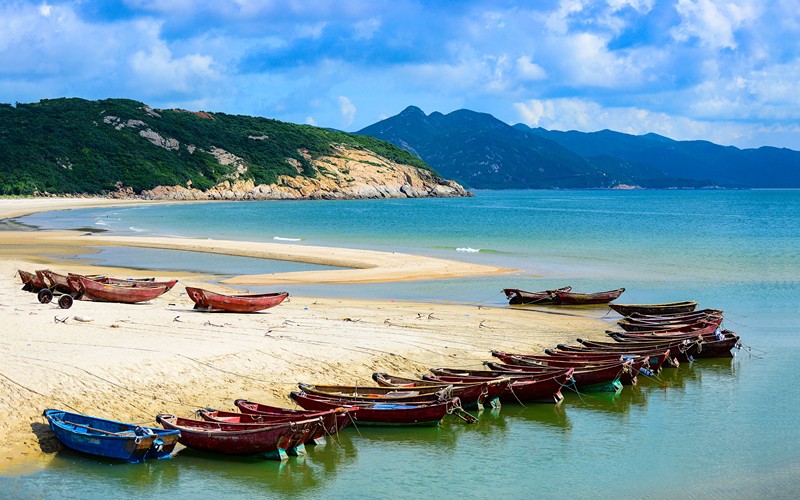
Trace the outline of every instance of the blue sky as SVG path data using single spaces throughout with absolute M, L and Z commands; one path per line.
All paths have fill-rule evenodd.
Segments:
M 245 114 L 353 131 L 395 114 L 409 105 L 444 113 L 463 108 L 489 113 L 504 121 L 559 130 L 595 131 L 606 128 L 636 134 L 654 132 L 676 139 L 703 139 L 740 147 L 779 146 L 800 150 L 800 10 L 794 0 L 551 0 L 532 1 L 296 0 L 184 0 L 62 1 L 40 2 L 0 0 L 0 103 L 24 103 L 65 96 L 92 99 L 119 97 L 136 99 L 156 107 Z

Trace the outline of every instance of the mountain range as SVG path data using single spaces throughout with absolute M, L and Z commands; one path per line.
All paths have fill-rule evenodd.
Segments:
M 646 188 L 800 188 L 800 151 L 770 147 L 747 149 L 719 145 L 706 141 L 677 141 L 655 134 L 633 135 L 607 130 L 589 133 L 574 131 L 562 132 L 529 127 L 523 124 L 509 125 L 488 114 L 461 109 L 447 114 L 436 112 L 427 115 L 416 106 L 410 106 L 399 114 L 364 128 L 356 133 L 386 140 L 418 156 L 443 176 L 470 188 L 485 189 L 529 188 L 607 188 L 635 186 Z

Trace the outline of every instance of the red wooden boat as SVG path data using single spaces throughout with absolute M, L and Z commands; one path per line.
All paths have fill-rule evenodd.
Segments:
M 210 310 L 214 310 L 243 313 L 248 312 L 254 312 L 267 309 L 276 306 L 290 295 L 286 292 L 259 294 L 225 295 L 194 287 L 186 287 L 186 291 L 191 300 L 195 303 L 194 309 Z
M 73 289 L 75 288 L 68 283 L 68 276 L 59 274 L 47 269 L 43 270 L 37 270 L 36 273 L 47 286 L 49 289 L 65 294 L 71 294 L 76 293 L 80 290 Z
M 578 382 L 586 383 L 581 377 L 582 371 L 600 369 L 611 366 L 616 366 L 619 370 L 618 378 L 623 385 L 631 385 L 636 384 L 638 371 L 647 365 L 648 361 L 646 357 L 637 355 L 629 359 L 622 358 L 611 361 L 581 360 L 557 360 L 544 356 L 504 353 L 492 351 L 492 355 L 508 365 L 526 367 L 538 367 L 542 366 L 561 367 L 573 367 L 578 371 L 573 378 Z M 630 362 L 629 366 L 623 363 Z
M 679 321 L 658 323 L 652 322 L 644 322 L 624 319 L 616 322 L 621 328 L 629 332 L 643 332 L 663 330 L 668 330 L 680 332 L 696 331 L 707 327 L 710 325 L 717 327 L 721 325 L 723 318 L 721 317 L 710 317 L 693 321 L 685 322 L 677 322 Z
M 627 357 L 637 355 L 642 356 L 646 356 L 648 360 L 649 369 L 656 372 L 666 366 L 677 367 L 678 363 L 671 355 L 670 349 L 632 349 L 628 351 L 621 352 L 617 351 L 595 349 L 593 350 L 585 347 L 569 349 L 567 346 L 561 344 L 555 349 L 546 349 L 545 353 L 551 356 L 559 358 L 571 358 L 601 360 L 609 360 L 621 356 Z
M 553 303 L 555 294 L 557 291 L 567 292 L 571 290 L 571 286 L 550 290 L 546 290 L 535 292 L 531 292 L 519 289 L 514 289 L 508 288 L 502 290 L 511 305 L 532 304 L 540 304 Z
M 617 331 L 607 330 L 606 334 L 610 336 L 614 334 L 637 336 L 659 335 L 662 336 L 683 336 L 712 334 L 719 328 L 719 324 L 710 323 L 696 324 L 693 328 L 677 329 L 668 328 L 664 329 L 656 329 L 640 331 Z
M 690 312 L 695 310 L 698 304 L 696 301 L 680 301 L 676 302 L 661 303 L 645 304 L 628 304 L 610 303 L 609 307 L 613 310 L 625 316 L 635 313 L 654 315 L 659 315 L 681 313 Z
M 372 402 L 416 402 L 437 400 L 444 396 L 445 390 L 437 388 L 402 388 L 370 386 L 317 385 L 298 383 L 300 390 L 308 394 L 334 398 L 342 398 Z
M 590 293 L 581 293 L 569 291 L 556 291 L 554 301 L 556 304 L 565 305 L 583 305 L 606 304 L 618 298 L 625 290 L 625 287 L 613 290 Z
M 619 334 L 612 336 L 616 341 L 626 345 L 656 345 L 662 341 L 683 342 L 687 346 L 692 345 L 694 348 L 691 355 L 698 358 L 707 357 L 732 357 L 732 349 L 741 347 L 740 337 L 730 330 L 723 330 L 716 333 L 692 336 L 690 335 L 685 336 L 643 335 Z
M 482 380 L 497 378 L 502 379 L 508 379 L 511 375 L 510 382 L 500 396 L 500 401 L 504 403 L 559 403 L 563 398 L 561 388 L 571 384 L 574 368 L 564 368 L 557 371 L 552 371 L 545 373 L 522 373 L 518 375 L 510 373 L 472 371 L 472 373 L 484 373 L 491 376 L 487 377 L 471 375 L 441 375 L 425 376 L 427 380 L 446 382 L 462 382 Z
M 290 393 L 290 397 L 300 406 L 307 410 L 321 411 L 344 407 L 357 407 L 358 411 L 353 415 L 357 425 L 395 426 L 437 426 L 444 416 L 460 409 L 460 401 L 456 398 L 434 403 L 378 403 L 349 400 L 345 398 L 328 398 L 295 391 Z
M 622 389 L 621 377 L 628 376 L 631 383 L 635 383 L 636 377 L 633 367 L 632 359 L 618 362 L 595 366 L 575 368 L 572 375 L 574 386 L 580 391 L 586 391 L 617 392 Z M 490 362 L 483 362 L 486 366 L 497 371 L 523 373 L 528 371 L 530 367 L 523 365 L 514 365 Z
M 671 358 L 676 361 L 691 361 L 696 350 L 696 346 L 697 342 L 690 339 L 672 339 L 656 340 L 647 344 L 643 343 L 628 343 L 591 341 L 578 338 L 577 341 L 585 347 L 593 349 L 601 349 L 620 352 L 636 352 L 636 350 L 669 349 Z
M 317 418 L 307 420 L 283 422 L 266 427 L 260 424 L 236 424 L 187 419 L 167 414 L 158 414 L 155 420 L 165 428 L 181 430 L 179 442 L 188 447 L 205 451 L 233 455 L 247 455 L 264 454 L 273 458 L 286 459 L 287 452 L 303 443 L 321 425 L 321 419 Z
M 305 444 L 323 444 L 327 435 L 335 435 L 341 429 L 347 426 L 351 421 L 350 412 L 358 410 L 354 408 L 349 409 L 341 408 L 319 412 L 303 412 L 303 415 L 254 413 L 241 413 L 224 411 L 207 408 L 198 410 L 197 414 L 204 420 L 208 421 L 243 424 L 261 424 L 265 426 L 269 426 L 279 423 L 298 421 L 318 418 L 322 419 L 321 424 L 306 440 Z
M 167 289 L 166 285 L 150 286 L 132 286 L 101 283 L 82 276 L 68 276 L 69 286 L 74 286 L 81 293 L 93 300 L 100 301 L 127 303 L 135 303 L 151 300 L 165 293 Z
M 433 388 L 443 391 L 449 390 L 451 395 L 460 399 L 463 407 L 469 409 L 481 409 L 485 404 L 490 403 L 499 398 L 506 388 L 510 380 L 504 379 L 485 381 L 469 381 L 451 383 L 418 379 L 413 379 L 395 376 L 380 372 L 375 372 L 371 376 L 380 387 L 407 388 Z
M 33 273 L 21 270 L 17 270 L 21 280 L 22 280 L 23 286 L 22 290 L 36 293 L 37 292 L 47 287 L 40 277 Z
M 141 287 L 157 287 L 164 286 L 168 292 L 170 290 L 176 285 L 178 281 L 177 279 L 165 281 L 157 281 L 153 278 L 144 278 L 140 279 L 134 278 L 123 278 L 103 277 L 93 278 L 93 279 L 101 283 L 111 284 L 120 286 Z
M 723 310 L 711 308 L 706 308 L 704 309 L 685 313 L 663 314 L 656 315 L 650 314 L 633 313 L 625 317 L 632 319 L 643 320 L 652 320 L 654 321 L 674 319 L 688 319 L 695 318 L 702 316 L 721 316 L 725 313 Z

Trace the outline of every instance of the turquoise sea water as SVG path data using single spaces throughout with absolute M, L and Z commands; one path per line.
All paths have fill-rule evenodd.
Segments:
M 517 268 L 517 274 L 478 278 L 381 285 L 297 286 L 290 293 L 504 305 L 501 287 L 536 289 L 567 285 L 585 291 L 627 287 L 622 302 L 647 302 L 692 299 L 726 311 L 726 327 L 737 331 L 753 352 L 741 351 L 734 360 L 704 360 L 662 374 L 667 386 L 647 380 L 617 396 L 571 395 L 559 406 L 505 406 L 498 412 L 484 412 L 474 427 L 447 419 L 441 428 L 409 430 L 363 429 L 346 431 L 338 442 L 311 449 L 306 457 L 284 463 L 223 459 L 184 451 L 169 461 L 132 466 L 101 463 L 64 451 L 47 469 L 25 475 L 0 478 L 0 496 L 45 497 L 161 496 L 263 497 L 268 496 L 404 498 L 455 495 L 482 498 L 501 495 L 517 497 L 800 497 L 800 427 L 794 419 L 800 412 L 795 365 L 800 348 L 800 191 L 536 191 L 480 192 L 470 199 L 220 203 L 84 210 L 28 216 L 21 221 L 43 227 L 98 228 L 122 233 L 272 241 L 299 240 L 300 244 L 341 246 L 414 253 Z M 225 275 L 247 273 L 264 263 L 221 258 L 209 263 L 192 260 L 191 270 Z M 129 264 L 133 256 L 108 248 L 90 258 L 113 264 Z M 189 265 L 187 257 L 161 254 L 151 258 L 167 271 Z

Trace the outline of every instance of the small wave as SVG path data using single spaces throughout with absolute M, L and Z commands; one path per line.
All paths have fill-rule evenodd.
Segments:
M 107 226 L 109 225 L 105 222 L 101 220 L 98 220 L 93 223 L 96 225 L 103 226 Z
M 297 241 L 301 241 L 301 238 L 289 238 L 276 236 L 272 238 L 274 239 L 272 240 L 281 241 L 293 241 L 291 242 Z
M 140 228 L 134 226 L 130 226 L 129 229 L 130 230 L 134 232 L 145 232 L 148 230 Z
M 468 247 L 460 247 L 455 250 L 459 252 L 473 253 L 477 253 L 481 251 L 481 249 L 476 249 Z

